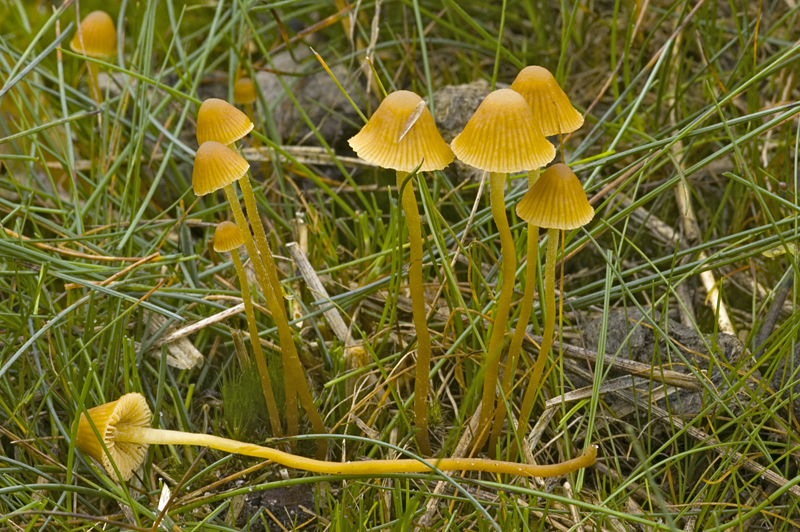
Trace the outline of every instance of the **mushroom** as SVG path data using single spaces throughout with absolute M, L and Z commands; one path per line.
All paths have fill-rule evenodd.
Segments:
M 218 225 L 215 231 L 213 246 L 216 252 L 230 252 L 241 286 L 242 298 L 248 323 L 250 338 L 266 404 L 268 409 L 273 436 L 282 438 L 282 432 L 280 418 L 273 392 L 265 356 L 263 352 L 259 337 L 248 283 L 238 251 L 240 247 L 244 245 L 244 240 L 238 226 L 230 221 L 225 221 Z
M 82 412 L 79 421 L 75 444 L 81 451 L 100 462 L 109 475 L 116 481 L 127 481 L 145 460 L 148 445 L 198 445 L 232 453 L 263 458 L 291 468 L 330 475 L 358 475 L 373 476 L 432 471 L 431 467 L 418 460 L 408 459 L 331 462 L 312 459 L 261 446 L 241 442 L 207 434 L 201 434 L 150 428 L 151 412 L 144 397 L 137 393 L 129 393 L 112 402 L 88 409 L 88 417 Z M 562 463 L 550 465 L 531 465 L 472 458 L 445 458 L 432 461 L 434 465 L 440 471 L 480 471 L 525 476 L 547 477 L 560 476 L 593 465 L 596 460 L 597 448 L 593 444 L 579 457 Z
M 543 166 L 555 157 L 555 150 L 538 129 L 533 126 L 534 117 L 523 97 L 509 89 L 499 89 L 487 95 L 466 125 L 463 131 L 450 144 L 456 156 L 465 163 L 476 168 L 490 172 L 490 197 L 492 214 L 499 233 L 502 257 L 502 279 L 493 326 L 488 347 L 480 420 L 480 426 L 485 429 L 477 441 L 477 446 L 483 445 L 495 410 L 495 397 L 501 351 L 513 292 L 516 269 L 516 251 L 506 214 L 504 195 L 507 173 L 523 171 Z M 490 453 L 495 453 L 492 446 Z
M 567 96 L 547 69 L 539 66 L 529 66 L 520 71 L 510 88 L 521 95 L 526 101 L 533 112 L 534 120 L 533 125 L 545 135 L 552 135 L 572 132 L 580 128 L 584 120 L 581 114 L 572 107 Z M 514 334 L 510 343 L 508 354 L 508 364 L 501 383 L 503 394 L 507 396 L 510 391 L 518 357 L 524 340 L 533 304 L 538 256 L 539 227 L 528 223 L 527 234 L 526 269 L 524 293 L 520 303 L 520 310 Z M 492 447 L 499 436 L 505 419 L 506 409 L 504 403 L 499 403 L 495 415 L 494 425 L 490 441 Z M 535 168 L 528 171 L 529 188 L 539 179 L 540 168 Z M 543 359 L 547 354 L 540 351 L 539 357 Z
M 524 395 L 517 428 L 518 441 L 522 442 L 526 432 L 527 426 L 546 358 L 553 341 L 555 318 L 555 265 L 560 231 L 576 229 L 589 223 L 594 215 L 594 210 L 587 200 L 585 192 L 578 178 L 567 165 L 558 163 L 549 167 L 529 190 L 517 205 L 516 212 L 521 218 L 534 226 L 548 228 L 548 243 L 546 255 L 545 278 L 545 293 L 546 313 L 545 322 L 539 354 L 532 370 L 530 380 Z
M 73 51 L 91 58 L 106 59 L 113 57 L 117 50 L 117 33 L 113 20 L 105 11 L 95 11 L 90 13 L 82 20 L 78 31 L 70 42 L 70 46 Z M 94 97 L 97 103 L 103 102 L 97 79 L 98 71 L 98 65 L 92 62 L 88 62 L 91 88 Z
M 437 130 L 432 115 L 420 96 L 412 92 L 402 90 L 391 93 L 387 96 L 361 131 L 349 139 L 349 144 L 362 159 L 382 167 L 396 170 L 398 190 L 408 229 L 410 246 L 409 273 L 409 286 L 411 294 L 413 318 L 418 343 L 415 384 L 415 426 L 419 429 L 416 438 L 422 454 L 431 455 L 427 421 L 431 343 L 427 324 L 422 267 L 423 255 L 423 240 L 419 213 L 412 181 L 406 182 L 410 172 L 419 166 L 420 171 L 442 170 L 452 162 L 454 155 Z
M 202 145 L 208 141 L 214 141 L 226 145 L 230 145 L 247 135 L 254 127 L 253 123 L 243 112 L 224 100 L 213 98 L 209 98 L 202 103 L 198 112 L 196 133 L 198 144 Z
M 251 78 L 247 77 L 241 77 L 234 83 L 234 102 L 245 107 L 246 114 L 251 122 L 255 122 L 253 105 L 257 98 L 257 96 L 255 84 Z
M 299 423 L 297 409 L 297 397 L 301 402 L 316 433 L 322 434 L 327 432 L 315 405 L 300 363 L 287 317 L 280 286 L 272 256 L 266 241 L 247 173 L 250 164 L 237 153 L 219 142 L 211 140 L 203 143 L 197 151 L 193 170 L 192 181 L 195 194 L 201 196 L 223 188 L 239 227 L 248 227 L 233 183 L 238 181 L 243 190 L 245 201 L 259 246 L 259 252 L 249 231 L 241 231 L 245 246 L 253 264 L 260 285 L 278 330 L 286 380 L 286 401 L 287 435 L 291 437 L 299 434 Z M 321 457 L 326 453 L 327 443 L 324 439 L 319 442 L 318 452 Z
M 523 96 L 531 109 L 536 120 L 537 126 L 545 136 L 558 135 L 575 131 L 583 125 L 585 119 L 571 104 L 568 97 L 559 85 L 552 74 L 546 68 L 539 66 L 528 66 L 521 70 L 509 88 Z

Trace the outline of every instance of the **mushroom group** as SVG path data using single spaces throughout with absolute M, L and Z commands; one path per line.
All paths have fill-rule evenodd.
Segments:
M 424 282 L 424 235 L 414 184 L 426 173 L 444 170 L 455 158 L 489 175 L 489 200 L 501 250 L 501 263 L 484 354 L 479 429 L 473 441 L 476 452 L 489 440 L 488 454 L 494 459 L 503 429 L 521 348 L 533 307 L 540 226 L 548 229 L 543 293 L 544 309 L 544 338 L 524 392 L 517 427 L 508 431 L 523 441 L 555 330 L 555 269 L 560 233 L 586 225 L 595 214 L 576 175 L 563 161 L 539 172 L 556 157 L 556 149 L 546 137 L 569 133 L 580 127 L 584 121 L 548 70 L 533 65 L 522 70 L 510 88 L 492 91 L 484 98 L 459 135 L 448 145 L 442 138 L 426 102 L 416 93 L 400 89 L 387 95 L 368 121 L 348 143 L 362 160 L 395 172 L 398 195 L 409 236 L 408 279 L 416 337 L 414 393 L 414 436 L 422 456 L 433 456 L 428 419 L 432 349 Z M 287 315 L 282 287 L 249 175 L 250 165 L 235 145 L 253 130 L 257 88 L 251 78 L 238 76 L 232 90 L 235 104 L 245 106 L 246 114 L 226 100 L 211 98 L 202 102 L 197 115 L 197 148 L 192 173 L 192 189 L 198 197 L 223 191 L 233 217 L 216 225 L 212 248 L 219 253 L 230 253 L 240 290 L 272 435 L 280 438 L 284 432 L 258 330 L 253 298 L 239 250 L 244 246 L 278 334 L 286 392 L 286 436 L 292 438 L 300 434 L 299 404 L 304 408 L 314 432 L 318 435 L 317 460 L 204 434 L 194 434 L 150 428 L 150 411 L 142 395 L 128 394 L 111 403 L 92 408 L 80 417 L 76 446 L 101 463 L 111 477 L 127 481 L 146 458 L 147 444 L 202 445 L 225 451 L 270 459 L 289 467 L 328 474 L 388 474 L 432 471 L 430 465 L 420 460 L 371 460 L 351 462 L 327 462 L 326 428 L 310 390 Z M 527 257 L 524 292 L 502 375 L 501 368 L 517 278 L 517 251 L 509 223 L 505 193 L 510 174 L 527 173 L 528 191 L 516 207 L 516 214 L 527 223 Z M 542 466 L 476 459 L 439 458 L 431 461 L 440 470 L 469 470 L 529 476 L 559 476 L 595 463 L 596 447 L 589 445 L 582 456 L 564 463 Z M 94 27 L 114 25 L 109 16 L 96 11 L 85 18 L 71 46 L 87 56 L 98 57 L 116 47 L 116 36 L 94 34 Z

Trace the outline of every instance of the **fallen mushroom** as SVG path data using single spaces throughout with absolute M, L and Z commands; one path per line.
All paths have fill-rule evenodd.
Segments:
M 216 436 L 150 428 L 151 412 L 144 397 L 137 393 L 129 393 L 112 402 L 88 409 L 89 417 L 82 413 L 79 420 L 76 442 L 78 449 L 98 461 L 112 478 L 119 481 L 127 481 L 145 460 L 148 445 L 198 445 L 223 451 L 272 460 L 279 464 L 296 469 L 330 475 L 381 475 L 426 472 L 432 471 L 431 467 L 420 461 L 409 459 L 333 462 L 311 459 L 270 448 L 223 438 Z M 483 459 L 461 458 L 446 458 L 431 460 L 432 464 L 440 471 L 476 471 L 523 476 L 551 477 L 564 475 L 595 464 L 598 449 L 592 444 L 580 457 L 557 464 L 547 465 L 531 465 Z

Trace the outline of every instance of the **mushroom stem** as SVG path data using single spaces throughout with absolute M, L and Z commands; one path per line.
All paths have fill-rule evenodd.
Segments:
M 369 460 L 350 462 L 329 462 L 294 455 L 274 449 L 240 442 L 206 434 L 198 434 L 129 425 L 116 425 L 113 441 L 140 444 L 177 445 L 195 445 L 208 447 L 223 451 L 272 460 L 284 466 L 317 473 L 333 475 L 373 475 L 430 472 L 431 468 L 420 461 L 411 459 L 381 460 Z M 545 465 L 530 465 L 483 459 L 459 458 L 445 458 L 431 461 L 440 471 L 480 471 L 525 476 L 550 477 L 564 475 L 592 465 L 596 462 L 597 447 L 592 444 L 580 457 L 557 464 Z
M 544 365 L 553 342 L 555 319 L 555 267 L 559 236 L 559 229 L 550 228 L 548 232 L 548 239 L 545 270 L 545 284 L 544 289 L 546 308 L 545 324 L 543 332 L 543 338 L 536 361 L 531 371 L 531 377 L 523 398 L 517 429 L 517 440 L 522 443 L 527 432 L 527 426 L 543 371 Z M 513 460 L 516 456 L 515 447 L 513 449 L 509 459 Z M 535 228 L 537 233 L 539 228 Z
M 527 246 L 527 255 L 525 285 L 518 319 L 508 352 L 506 366 L 501 385 L 502 397 L 508 398 L 511 388 L 513 376 L 516 370 L 517 361 L 526 332 L 533 304 L 536 282 L 536 273 L 538 257 L 538 227 L 528 223 Z M 490 440 L 490 448 L 494 449 L 501 433 L 506 414 L 505 402 L 499 399 Z M 539 168 L 528 173 L 529 188 L 539 179 Z
M 250 338 L 262 387 L 270 418 L 270 422 L 273 435 L 277 437 L 282 437 L 282 431 L 280 417 L 277 407 L 265 358 L 258 333 L 252 301 L 248 283 L 238 251 L 234 249 L 231 254 L 241 287 L 242 296 L 248 323 Z
M 418 342 L 415 382 L 415 400 L 414 405 L 415 425 L 418 430 L 416 440 L 423 455 L 431 455 L 428 426 L 428 410 L 429 378 L 431 354 L 431 343 L 426 316 L 422 266 L 423 258 L 423 242 L 420 219 L 414 191 L 413 184 L 410 180 L 403 190 L 403 182 L 410 173 L 397 170 L 398 193 L 402 190 L 401 202 L 407 224 L 410 244 L 409 275 L 409 287 L 411 295 L 413 319 Z
M 87 61 L 88 64 L 90 89 L 95 100 L 97 104 L 101 104 L 103 101 L 103 96 L 100 90 L 98 79 L 99 65 L 91 61 Z
M 243 193 L 246 210 L 252 226 L 256 244 L 265 268 L 269 286 L 271 286 L 271 299 L 268 295 L 268 303 L 278 330 L 286 375 L 286 396 L 297 394 L 310 420 L 313 429 L 316 433 L 323 434 L 327 433 L 324 423 L 315 405 L 299 359 L 288 320 L 280 282 L 274 261 L 259 214 L 255 198 L 248 175 L 244 174 L 238 181 Z M 318 457 L 324 457 L 327 452 L 327 441 L 323 439 L 318 442 Z M 287 418 L 289 404 L 287 398 Z M 294 406 L 296 412 L 297 405 L 295 401 Z
M 498 283 L 500 287 L 492 332 L 490 337 L 484 381 L 480 426 L 487 427 L 491 422 L 495 407 L 495 400 L 500 358 L 513 291 L 516 268 L 516 253 L 513 239 L 508 222 L 505 206 L 504 195 L 506 180 L 506 174 L 492 172 L 490 176 L 490 200 L 492 213 L 501 243 L 502 265 L 502 278 Z M 479 439 L 477 447 L 482 446 L 489 431 L 483 431 L 484 436 Z M 489 456 L 494 456 L 495 452 L 494 448 L 489 448 Z
M 293 341 L 289 330 L 289 344 L 285 343 L 282 323 L 277 317 L 279 309 L 277 307 L 264 265 L 260 259 L 237 195 L 233 184 L 228 184 L 223 188 L 231 207 L 235 220 L 241 231 L 247 251 L 256 272 L 257 277 L 263 293 L 278 328 L 285 373 L 292 375 L 292 365 L 287 361 L 288 355 L 288 345 L 293 345 Z M 286 390 L 286 402 L 287 436 L 292 437 L 299 434 L 299 424 L 297 406 L 297 397 L 287 383 Z
M 244 103 L 245 112 L 248 118 L 251 122 L 255 124 L 254 107 L 252 103 Z M 252 146 L 255 147 L 259 147 L 261 143 L 257 137 L 253 137 Z

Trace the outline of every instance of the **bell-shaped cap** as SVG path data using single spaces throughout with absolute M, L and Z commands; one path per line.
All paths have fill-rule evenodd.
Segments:
M 80 37 L 77 31 L 70 43 L 71 49 L 76 52 L 94 58 L 108 58 L 114 56 L 117 50 L 117 35 L 116 28 L 112 19 L 105 11 L 94 11 L 87 15 L 80 23 Z
M 244 240 L 241 232 L 239 228 L 235 223 L 228 221 L 224 221 L 218 225 L 215 231 L 213 246 L 214 250 L 218 252 L 229 252 L 238 248 L 244 245 Z
M 234 85 L 234 103 L 242 105 L 247 104 L 251 104 L 256 101 L 257 97 L 255 85 L 252 79 L 248 77 L 239 78 Z
M 584 122 L 584 118 L 571 104 L 568 97 L 559 85 L 549 70 L 539 66 L 529 66 L 520 71 L 510 88 L 523 96 L 533 113 L 536 126 L 547 136 L 573 132 L 581 127 Z
M 209 141 L 214 141 L 225 145 L 229 145 L 245 136 L 253 129 L 254 125 L 244 113 L 226 101 L 214 98 L 209 98 L 203 102 L 198 113 L 197 124 L 197 141 L 201 145 Z
M 413 171 L 421 162 L 420 171 L 431 171 L 443 169 L 453 161 L 454 155 L 449 146 L 444 142 L 435 125 L 433 117 L 421 97 L 410 91 L 401 90 L 393 92 L 386 97 L 361 131 L 349 139 L 349 143 L 359 157 L 366 161 L 382 167 L 407 172 Z
M 591 221 L 594 215 L 594 210 L 587 200 L 585 192 L 578 178 L 567 165 L 559 163 L 551 166 L 545 170 L 536 182 L 528 191 L 516 207 L 517 214 L 525 221 L 539 227 L 566 230 L 574 229 L 585 225 Z
M 209 141 L 202 144 L 196 153 L 192 176 L 192 184 L 194 192 L 197 196 L 202 196 L 220 189 L 244 176 L 249 168 L 249 163 L 237 153 L 219 142 Z
M 533 117 L 530 109 L 522 96 L 509 89 L 499 89 L 487 95 L 466 125 L 463 131 L 450 143 L 456 156 L 465 163 L 481 170 L 500 173 L 507 173 L 531 170 L 544 166 L 555 157 L 555 148 L 533 124 Z
M 107 455 L 85 415 L 81 413 L 76 439 L 76 446 L 83 452 L 101 463 L 110 476 L 119 481 L 127 481 L 145 460 L 148 445 L 115 441 L 117 427 L 127 426 L 140 427 L 150 427 L 151 412 L 144 397 L 137 393 L 129 393 L 112 402 L 89 409 L 88 413 L 108 451 Z M 114 468 L 109 460 L 109 454 L 122 477 L 117 479 Z

